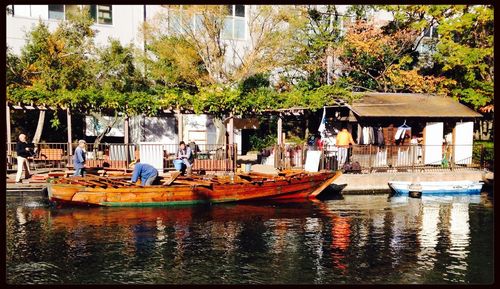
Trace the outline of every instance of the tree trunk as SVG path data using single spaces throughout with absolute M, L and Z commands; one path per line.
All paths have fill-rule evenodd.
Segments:
M 38 144 L 40 141 L 44 125 L 46 111 L 44 110 L 40 110 L 38 122 L 35 134 L 34 133 L 33 142 L 34 144 Z
M 226 128 L 224 122 L 219 118 L 214 118 L 213 123 L 214 121 L 214 125 L 216 128 L 218 133 L 217 134 L 217 139 L 216 144 L 219 145 L 224 145 L 226 142 Z
M 110 132 L 113 127 L 117 122 L 118 120 L 118 116 L 116 112 L 113 121 L 109 122 L 107 122 L 105 129 L 99 134 L 94 142 L 94 150 L 96 150 L 102 139 Z M 95 114 L 93 114 L 93 118 L 94 116 L 97 120 L 102 119 L 103 119 L 102 116 Z

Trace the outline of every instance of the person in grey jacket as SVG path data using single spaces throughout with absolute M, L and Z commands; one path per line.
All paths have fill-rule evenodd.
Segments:
M 181 159 L 186 166 L 186 169 L 187 175 L 191 175 L 191 168 L 193 159 L 193 155 L 190 147 L 186 145 L 184 141 L 181 141 L 179 145 L 179 149 L 177 155 L 177 159 Z
M 74 176 L 84 176 L 85 172 L 85 151 L 86 141 L 84 140 L 79 140 L 77 148 L 75 150 L 73 158 L 74 167 L 75 171 Z

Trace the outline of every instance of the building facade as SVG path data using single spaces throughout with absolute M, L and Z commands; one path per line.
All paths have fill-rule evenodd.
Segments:
M 60 21 L 66 19 L 71 12 L 80 9 L 88 9 L 95 22 L 94 27 L 96 31 L 95 42 L 97 46 L 107 46 L 109 37 L 117 39 L 124 45 L 132 44 L 137 48 L 144 49 L 144 39 L 141 28 L 145 22 L 152 22 L 165 15 L 168 22 L 162 24 L 168 35 L 182 31 L 181 24 L 186 22 L 183 5 L 8 5 L 6 22 L 7 30 L 6 38 L 7 46 L 13 53 L 18 54 L 26 43 L 26 33 L 40 21 L 47 24 L 50 30 L 54 30 Z M 131 142 L 173 142 L 194 140 L 202 144 L 214 144 L 218 141 L 216 136 L 221 131 L 213 125 L 214 121 L 211 116 L 183 115 L 181 119 L 172 115 L 163 119 L 142 117 L 131 119 L 130 126 Z M 249 14 L 259 7 L 254 5 L 228 5 L 228 14 L 225 19 L 221 38 L 229 44 L 226 56 L 226 64 L 231 65 L 237 64 L 237 53 L 244 53 L 252 43 L 249 31 Z M 381 25 L 393 18 L 390 13 L 377 11 L 367 15 L 377 25 Z M 347 22 L 352 21 L 353 17 L 348 14 L 348 5 L 338 5 L 337 10 L 340 14 L 341 28 L 345 30 Z M 234 126 L 234 141 L 238 146 L 241 153 L 243 135 L 243 129 L 254 129 L 254 128 Z M 187 21 L 195 27 L 200 19 L 195 15 Z M 325 10 L 325 5 L 310 5 L 310 7 L 321 11 Z M 93 129 L 86 129 L 87 136 L 94 136 Z M 154 129 L 166 125 L 171 128 L 160 130 Z M 432 38 L 435 34 L 433 29 L 427 34 Z

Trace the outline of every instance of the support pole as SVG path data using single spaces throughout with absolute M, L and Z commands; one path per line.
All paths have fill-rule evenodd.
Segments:
M 124 121 L 124 143 L 128 145 L 129 143 L 129 118 L 127 114 Z
M 229 144 L 231 147 L 234 143 L 234 118 L 233 113 L 230 113 L 230 117 L 228 125 L 229 140 Z
M 68 156 L 71 156 L 72 154 L 72 129 L 71 116 L 71 112 L 69 106 L 67 109 L 67 124 L 68 142 Z
M 282 145 L 283 140 L 282 137 L 283 139 L 282 124 L 282 119 L 281 115 L 279 115 L 278 120 L 277 126 L 278 134 L 278 141 L 277 139 L 278 145 Z
M 178 136 L 179 142 L 184 140 L 184 136 L 183 127 L 184 127 L 183 120 L 183 116 L 179 109 L 178 111 L 177 109 L 176 115 L 178 123 Z
M 6 106 L 6 124 L 7 136 L 6 134 L 7 142 L 8 162 L 9 166 L 11 165 L 12 161 L 12 157 L 11 144 L 12 140 L 11 133 L 11 125 L 10 108 L 7 101 Z
M 127 115 L 125 116 L 124 125 L 124 139 L 125 147 L 126 163 L 127 167 L 130 162 L 130 158 L 129 139 L 129 116 Z

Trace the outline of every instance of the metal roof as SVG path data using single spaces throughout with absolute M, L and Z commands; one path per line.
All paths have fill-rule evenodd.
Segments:
M 352 111 L 361 117 L 463 117 L 465 118 L 482 117 L 482 115 L 453 99 L 447 96 L 443 96 L 424 94 L 398 93 L 363 93 L 363 97 L 350 105 Z

